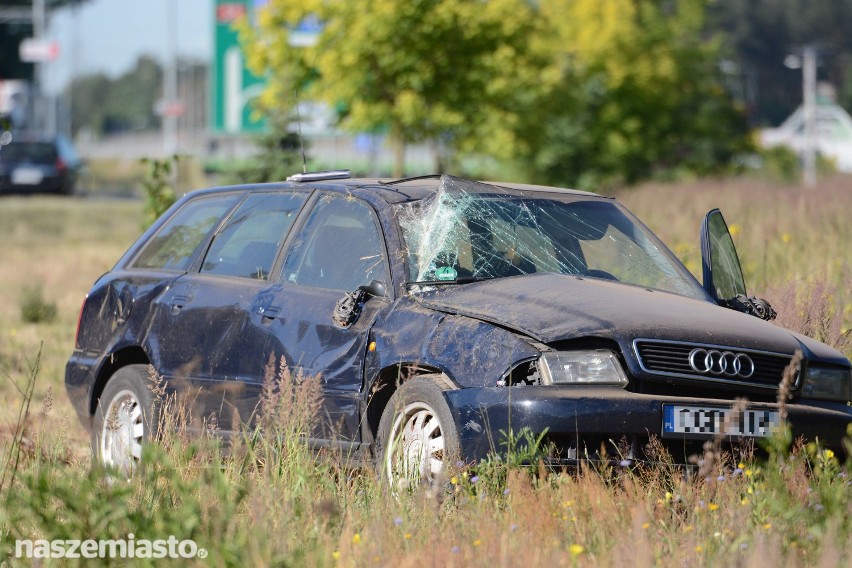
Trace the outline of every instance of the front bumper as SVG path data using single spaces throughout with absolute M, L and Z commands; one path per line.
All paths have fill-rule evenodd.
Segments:
M 547 440 L 566 447 L 557 447 L 563 457 L 586 456 L 584 449 L 598 450 L 600 441 L 611 441 L 615 446 L 621 440 L 642 444 L 652 437 L 663 438 L 663 404 L 690 405 L 704 407 L 731 407 L 733 401 L 703 398 L 672 397 L 632 393 L 613 386 L 525 386 L 519 387 L 471 388 L 445 392 L 459 434 L 462 457 L 466 462 L 478 461 L 493 451 L 504 451 L 505 434 L 512 430 L 515 434 L 527 427 L 534 435 L 547 431 Z M 842 450 L 842 441 L 852 420 L 852 408 L 842 404 L 811 401 L 787 405 L 788 418 L 794 437 L 803 437 L 809 441 L 818 440 L 825 447 Z M 668 434 L 665 438 L 668 446 L 682 449 L 681 455 L 671 455 L 676 460 L 685 460 L 696 446 L 696 441 L 681 435 Z M 778 405 L 769 403 L 748 403 L 749 410 L 778 410 Z

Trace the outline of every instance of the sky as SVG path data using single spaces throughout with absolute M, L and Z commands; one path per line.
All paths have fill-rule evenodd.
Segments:
M 76 10 L 65 8 L 52 12 L 47 33 L 49 39 L 59 42 L 60 54 L 57 60 L 48 64 L 45 73 L 46 89 L 50 92 L 59 92 L 73 76 L 98 72 L 116 76 L 130 69 L 140 55 L 148 54 L 163 62 L 166 58 L 169 44 L 167 35 L 169 11 L 173 10 L 177 20 L 177 51 L 180 56 L 206 60 L 212 56 L 213 36 L 213 0 L 90 0 Z

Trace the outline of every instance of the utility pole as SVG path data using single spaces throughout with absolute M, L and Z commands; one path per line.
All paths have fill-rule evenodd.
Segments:
M 816 184 L 816 81 L 817 59 L 816 49 L 811 46 L 806 46 L 803 51 L 802 67 L 803 71 L 803 105 L 805 129 L 805 138 L 803 162 L 803 181 L 806 188 L 814 188 Z
M 164 153 L 167 158 L 178 153 L 178 118 L 174 111 L 174 107 L 177 102 L 177 37 L 178 33 L 177 22 L 177 1 L 167 2 L 167 61 L 164 67 L 164 76 L 162 113 Z

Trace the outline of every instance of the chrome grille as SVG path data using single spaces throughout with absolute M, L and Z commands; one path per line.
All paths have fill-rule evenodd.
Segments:
M 780 383 L 784 370 L 791 360 L 791 356 L 760 351 L 712 345 L 653 340 L 635 340 L 634 345 L 640 365 L 645 372 L 652 374 L 686 378 L 704 381 L 738 384 L 776 389 Z M 697 373 L 690 364 L 690 354 L 694 349 L 711 350 L 747 355 L 754 362 L 754 373 L 747 379 L 725 376 L 720 373 Z M 798 386 L 798 376 L 794 386 Z

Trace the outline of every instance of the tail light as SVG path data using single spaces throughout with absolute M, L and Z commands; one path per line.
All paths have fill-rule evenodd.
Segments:
M 55 166 L 58 171 L 62 171 L 66 169 L 66 165 L 64 161 L 60 158 L 57 158 L 56 161 Z
M 83 313 L 88 297 L 88 293 L 84 298 L 80 308 L 75 334 L 75 347 L 78 348 L 80 347 L 80 330 Z

